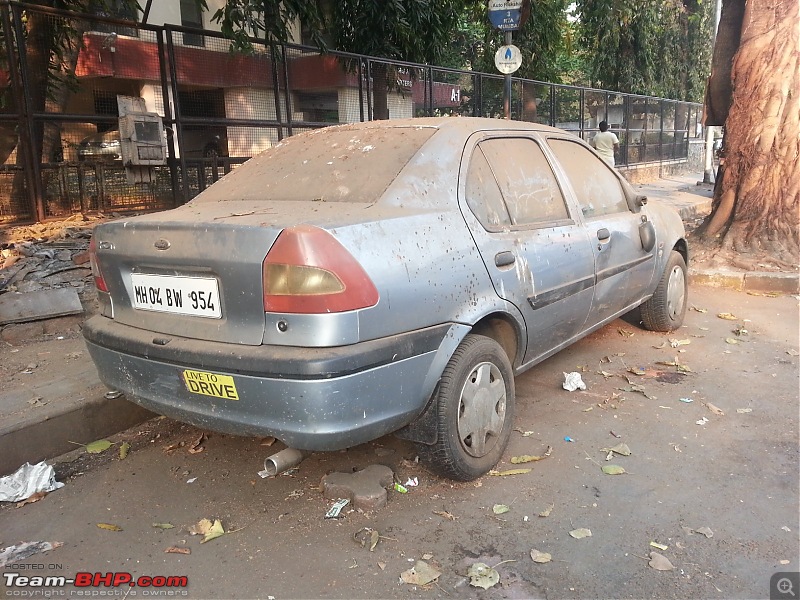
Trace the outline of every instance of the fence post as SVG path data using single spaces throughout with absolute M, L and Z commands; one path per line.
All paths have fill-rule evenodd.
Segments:
M 364 77 L 363 60 L 359 57 L 357 66 L 358 80 L 359 112 L 360 122 L 364 122 Z
M 285 44 L 280 46 L 282 60 L 284 80 L 284 92 L 287 114 L 287 132 L 289 136 L 293 136 L 293 114 L 291 102 L 290 83 L 288 64 L 288 57 Z
M 179 161 L 181 168 L 181 195 L 183 203 L 189 202 L 189 179 L 186 164 L 182 134 L 182 125 L 181 121 L 182 111 L 179 97 L 178 82 L 178 73 L 175 54 L 175 49 L 173 35 L 173 30 L 169 27 L 165 27 L 167 54 L 172 75 L 171 79 L 172 87 L 172 96 L 175 108 L 173 136 L 177 136 L 178 142 L 178 147 L 181 149 Z M 198 173 L 198 182 L 201 178 L 201 173 Z M 173 198 L 175 194 L 173 190 Z
M 277 50 L 276 44 L 273 42 L 269 44 L 271 60 L 273 87 L 273 94 L 275 102 L 276 119 L 279 124 L 278 129 L 278 142 L 282 141 L 283 137 L 283 124 L 280 96 L 280 88 L 278 72 L 279 66 L 276 54 Z M 288 111 L 289 107 L 287 105 L 287 117 L 288 115 Z
M 26 182 L 25 186 L 32 215 L 38 223 L 46 219 L 41 185 L 39 159 L 35 155 L 33 116 L 29 96 L 25 93 L 27 77 L 24 35 L 21 25 L 20 7 L 12 7 L 13 19 L 8 5 L 4 4 L 2 8 L 3 26 L 6 31 L 6 43 L 12 89 L 14 93 L 19 119 L 19 125 L 17 150 L 23 170 L 23 177 Z M 16 40 L 16 53 L 12 39 Z

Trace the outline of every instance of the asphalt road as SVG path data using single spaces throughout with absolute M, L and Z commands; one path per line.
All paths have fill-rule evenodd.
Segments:
M 138 576 L 186 576 L 189 586 L 159 589 L 133 586 L 61 589 L 12 585 L 7 575 L 0 581 L 0 596 L 188 597 L 188 598 L 770 598 L 770 579 L 777 572 L 799 572 L 798 301 L 796 297 L 765 298 L 727 290 L 692 286 L 685 327 L 667 336 L 644 331 L 632 321 L 619 320 L 517 378 L 517 428 L 499 471 L 526 466 L 531 472 L 507 476 L 486 476 L 467 485 L 434 477 L 416 462 L 413 445 L 388 437 L 341 453 L 316 453 L 302 463 L 298 471 L 266 481 L 256 475 L 271 449 L 259 441 L 210 433 L 191 451 L 202 431 L 164 419 L 149 422 L 112 438 L 116 445 L 102 454 L 89 455 L 80 450 L 63 459 L 56 468 L 66 487 L 22 508 L 0 507 L 0 549 L 22 541 L 62 542 L 64 546 L 0 569 L 0 574 L 74 577 L 78 573 L 129 573 Z M 401 482 L 417 476 L 419 484 L 406 494 L 390 492 L 388 507 L 372 513 L 347 512 L 337 521 L 322 518 L 332 502 L 319 492 L 321 476 L 374 464 L 388 464 Z M 474 562 L 497 568 L 499 582 L 487 591 L 470 586 L 466 573 Z M 400 575 L 422 559 L 441 573 L 433 584 L 404 584 Z M 203 543 L 188 530 L 203 518 L 218 519 L 228 534 Z M 578 371 L 589 388 L 584 392 L 563 391 L 563 372 Z M 374 550 L 353 540 L 366 527 L 380 534 Z M 511 456 L 544 454 L 551 447 L 548 458 L 523 465 L 511 464 Z M 659 552 L 675 569 L 661 571 L 650 566 L 651 552 Z M 612 455 L 605 449 L 625 442 L 631 456 Z M 531 549 L 551 554 L 551 563 L 535 564 Z M 604 475 L 600 466 L 619 465 L 626 474 Z M 125 441 L 131 444 L 129 455 L 120 461 L 117 448 Z M 592 536 L 575 540 L 569 531 L 586 528 Z M 171 547 L 189 548 L 190 554 L 165 553 Z M 98 527 L 102 523 L 121 527 L 121 532 Z M 509 511 L 496 515 L 495 505 L 507 505 Z M 737 319 L 722 320 L 720 313 L 731 313 Z

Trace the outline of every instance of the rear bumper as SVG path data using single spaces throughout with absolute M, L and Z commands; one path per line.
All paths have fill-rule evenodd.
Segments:
M 160 335 L 117 323 L 105 317 L 95 316 L 85 323 L 84 332 L 88 349 L 103 382 L 126 393 L 127 398 L 153 411 L 205 428 L 230 434 L 250 436 L 272 435 L 292 447 L 310 450 L 334 450 L 354 446 L 394 431 L 410 422 L 424 407 L 430 392 L 426 383 L 437 352 L 451 325 L 442 325 L 347 346 L 331 348 L 304 348 L 273 346 L 247 346 Z M 239 400 L 230 400 L 189 391 L 183 377 L 185 369 L 232 376 Z

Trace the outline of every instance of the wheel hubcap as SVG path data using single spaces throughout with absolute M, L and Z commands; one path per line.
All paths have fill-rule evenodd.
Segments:
M 459 406 L 457 427 L 461 445 L 468 454 L 475 457 L 485 456 L 493 449 L 500 436 L 505 418 L 506 404 L 506 386 L 500 370 L 492 363 L 485 362 L 476 366 L 467 378 L 462 390 Z
M 675 320 L 682 312 L 685 300 L 685 276 L 683 270 L 679 266 L 675 266 L 670 273 L 667 288 L 667 308 L 670 319 Z

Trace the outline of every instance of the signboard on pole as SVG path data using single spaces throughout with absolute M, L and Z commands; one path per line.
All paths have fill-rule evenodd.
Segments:
M 488 14 L 491 24 L 502 31 L 517 31 L 521 26 L 521 8 L 524 0 L 489 0 L 488 5 Z
M 504 45 L 499 48 L 495 55 L 495 64 L 499 72 L 507 75 L 516 72 L 520 67 L 522 63 L 522 58 L 520 49 L 514 45 Z

